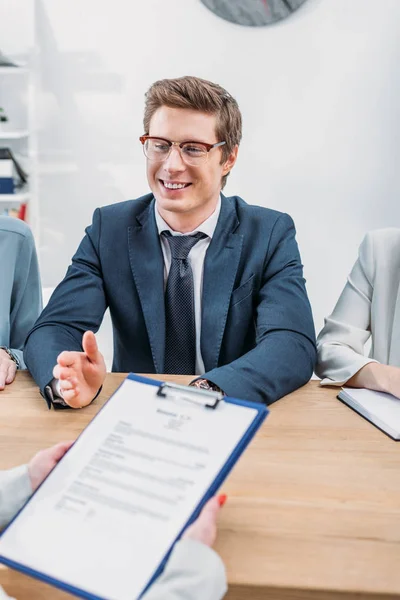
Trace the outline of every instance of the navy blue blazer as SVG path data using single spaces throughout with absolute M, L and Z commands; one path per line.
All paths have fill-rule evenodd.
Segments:
M 201 351 L 206 371 L 203 376 L 218 385 L 229 395 L 269 404 L 306 383 L 312 375 L 316 356 L 314 328 L 292 219 L 286 214 L 246 203 L 238 197 L 222 198 L 221 211 L 215 232 L 205 257 L 202 300 Z M 50 382 L 58 354 L 64 350 L 82 350 L 81 339 L 86 330 L 98 331 L 106 308 L 110 308 L 114 339 L 114 357 L 112 370 L 118 372 L 163 373 L 165 341 L 164 285 L 164 263 L 154 213 L 154 196 L 150 195 L 97 209 L 64 279 L 55 290 L 49 303 L 28 335 L 24 352 L 26 364 L 42 390 Z

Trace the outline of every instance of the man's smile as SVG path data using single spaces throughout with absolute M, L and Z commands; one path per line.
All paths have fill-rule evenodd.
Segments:
M 160 179 L 159 180 L 166 189 L 171 190 L 177 190 L 184 189 L 192 185 L 189 181 L 189 183 L 169 180 L 170 181 Z

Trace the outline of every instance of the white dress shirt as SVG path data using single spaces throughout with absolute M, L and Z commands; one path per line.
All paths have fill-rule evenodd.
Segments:
M 201 329 L 202 295 L 204 263 L 206 253 L 214 233 L 219 217 L 221 206 L 221 199 L 220 197 L 216 208 L 212 215 L 201 224 L 194 231 L 187 233 L 182 233 L 173 231 L 160 215 L 155 204 L 155 217 L 158 230 L 160 236 L 160 240 L 164 261 L 164 288 L 165 290 L 171 263 L 171 251 L 167 239 L 160 234 L 167 229 L 173 236 L 186 235 L 192 235 L 198 232 L 205 233 L 207 237 L 198 241 L 189 252 L 188 258 L 193 272 L 194 292 L 195 321 L 196 337 L 196 360 L 195 375 L 201 375 L 205 370 L 200 346 L 201 338 Z

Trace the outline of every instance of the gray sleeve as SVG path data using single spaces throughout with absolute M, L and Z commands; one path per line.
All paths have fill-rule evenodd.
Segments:
M 28 499 L 32 493 L 32 489 L 27 465 L 23 465 L 6 471 L 0 471 L 0 531 L 9 522 Z
M 28 229 L 20 249 L 19 255 L 17 259 L 11 299 L 10 326 L 10 348 L 17 357 L 20 363 L 20 368 L 25 369 L 26 367 L 24 362 L 22 350 L 24 346 L 27 335 L 37 319 L 42 309 L 42 296 L 38 262 L 36 250 L 32 233 Z
M 227 585 L 225 569 L 222 560 L 216 552 L 202 543 L 190 539 L 177 542 L 164 570 L 160 576 L 143 596 L 141 600 L 221 600 L 227 592 Z

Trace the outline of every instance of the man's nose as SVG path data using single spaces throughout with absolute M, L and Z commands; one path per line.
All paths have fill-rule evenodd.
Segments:
M 171 172 L 181 171 L 185 169 L 185 164 L 182 158 L 180 150 L 178 146 L 172 146 L 170 153 L 166 160 L 164 162 L 163 166 L 166 171 Z

